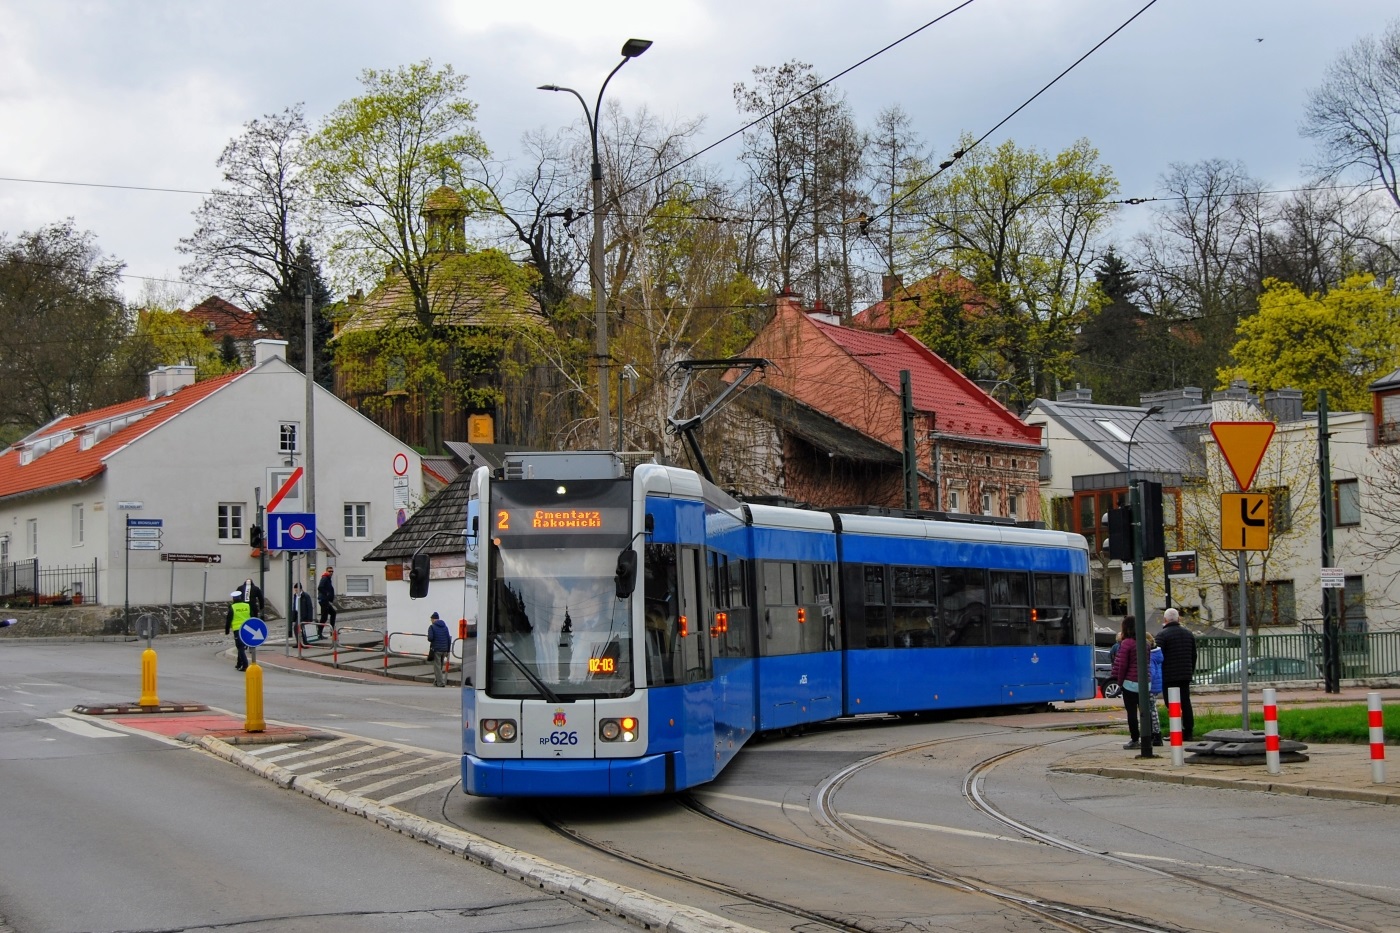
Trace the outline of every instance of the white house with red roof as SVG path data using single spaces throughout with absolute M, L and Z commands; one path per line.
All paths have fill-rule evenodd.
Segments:
M 285 478 L 307 460 L 303 429 L 306 415 L 305 376 L 286 361 L 284 340 L 257 340 L 254 367 L 197 383 L 193 366 L 169 366 L 151 372 L 147 396 L 93 411 L 60 417 L 0 453 L 0 535 L 10 563 L 37 559 L 40 567 L 96 567 L 95 593 L 70 593 L 106 605 L 159 605 L 174 603 L 222 602 L 236 585 L 259 574 L 250 539 L 259 503 L 268 504 Z M 382 567 L 361 558 L 405 518 L 410 504 L 423 498 L 419 455 L 318 385 L 314 388 L 315 495 L 318 541 L 313 567 L 333 566 L 339 596 L 383 596 Z M 281 558 L 273 556 L 266 574 L 268 600 L 281 613 L 290 584 Z M 127 519 L 160 520 L 158 540 L 149 529 L 138 549 L 129 548 Z M 304 512 L 303 485 L 277 507 L 281 512 Z M 217 555 L 217 564 L 161 560 L 171 555 Z M 299 580 L 307 583 L 306 561 L 296 562 Z
M 903 466 L 902 371 L 910 373 L 918 486 L 918 507 L 936 511 L 972 513 L 1023 520 L 1040 520 L 1039 461 L 1042 450 L 1040 428 L 1027 424 L 904 330 L 883 333 L 840 327 L 833 316 L 805 311 L 794 296 L 779 296 L 773 318 L 739 356 L 765 358 L 773 363 L 762 382 L 740 398 L 772 432 L 753 447 L 772 462 L 758 470 L 790 497 L 824 506 L 867 504 L 903 506 Z

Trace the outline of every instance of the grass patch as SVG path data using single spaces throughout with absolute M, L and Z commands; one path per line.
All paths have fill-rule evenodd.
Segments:
M 1370 744 L 1368 706 L 1361 704 L 1352 705 L 1282 709 L 1278 715 L 1279 737 L 1307 743 L 1332 744 Z M 1232 714 L 1213 712 L 1197 712 L 1193 731 L 1197 740 L 1216 729 L 1240 729 L 1241 717 L 1238 711 Z M 1400 743 L 1400 705 L 1383 705 L 1384 736 L 1387 744 Z M 1262 709 L 1251 709 L 1251 729 L 1261 731 L 1264 727 Z M 1168 729 L 1168 719 L 1165 707 L 1158 706 L 1164 736 Z

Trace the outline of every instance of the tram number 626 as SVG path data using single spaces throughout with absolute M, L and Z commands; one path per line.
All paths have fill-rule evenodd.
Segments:
M 556 731 L 547 736 L 541 736 L 539 740 L 541 745 L 551 745 L 556 746 L 573 745 L 577 745 L 579 741 L 578 733 L 574 731 Z

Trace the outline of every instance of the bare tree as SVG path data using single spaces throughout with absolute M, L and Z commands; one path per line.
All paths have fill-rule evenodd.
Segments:
M 297 239 L 309 234 L 308 201 L 310 193 L 303 174 L 302 155 L 308 131 L 300 104 L 246 123 L 241 134 L 227 144 L 216 163 L 223 175 L 222 184 L 195 210 L 196 231 L 180 241 L 179 250 L 192 258 L 181 270 L 188 277 L 211 283 L 249 311 L 260 309 L 271 293 L 300 294 L 298 283 L 306 274 L 297 268 Z

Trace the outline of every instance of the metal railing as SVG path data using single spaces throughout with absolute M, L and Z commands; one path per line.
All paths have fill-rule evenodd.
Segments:
M 1321 633 L 1246 635 L 1250 663 L 1250 680 L 1254 682 L 1305 681 L 1322 679 L 1323 646 Z M 1341 675 L 1343 679 L 1361 679 L 1400 676 L 1400 631 L 1387 632 L 1339 632 L 1341 651 Z M 1234 636 L 1197 638 L 1197 658 L 1195 683 L 1239 683 L 1240 639 Z
M 27 560 L 0 564 L 0 597 L 11 604 L 22 603 L 35 607 L 50 605 L 78 605 L 98 602 L 98 563 L 96 558 L 88 565 L 57 567 L 41 565 L 36 557 Z
M 379 655 L 379 671 L 388 677 L 393 658 L 413 663 L 427 663 L 426 635 L 418 631 L 394 631 L 382 632 L 378 629 L 362 629 L 341 625 L 331 630 L 329 639 L 309 637 L 318 626 L 315 622 L 302 623 L 304 637 L 296 644 L 296 657 L 305 660 L 308 649 L 318 653 L 315 657 L 323 659 L 328 650 L 332 667 L 355 663 L 357 654 L 361 661 L 372 655 Z M 449 658 L 445 662 L 445 673 L 451 674 L 452 659 L 456 658 L 460 683 L 467 676 L 462 661 L 466 639 L 455 637 Z M 424 644 L 423 650 L 417 650 L 419 641 Z M 348 633 L 361 633 L 360 638 Z M 342 660 L 341 653 L 348 657 Z

